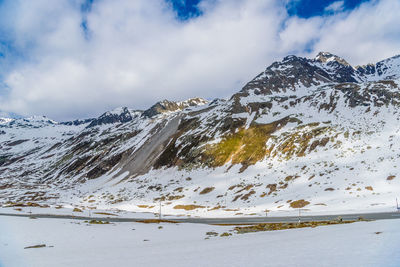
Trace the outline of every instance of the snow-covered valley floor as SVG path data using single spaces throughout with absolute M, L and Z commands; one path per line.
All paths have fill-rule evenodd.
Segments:
M 198 224 L 166 224 L 119 223 L 102 225 L 88 224 L 81 221 L 58 219 L 36 219 L 0 216 L 0 267 L 27 266 L 172 266 L 400 266 L 400 220 L 385 220 L 319 227 L 243 234 L 236 234 L 226 237 L 219 237 L 222 233 L 231 231 L 234 226 L 218 226 Z M 24 249 L 24 247 L 45 244 L 47 247 Z M 220 235 L 207 238 L 206 232 L 216 232 Z

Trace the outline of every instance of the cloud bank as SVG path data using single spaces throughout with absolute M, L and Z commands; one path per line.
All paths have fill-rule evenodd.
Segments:
M 41 114 L 60 120 L 97 116 L 106 110 L 121 106 L 143 109 L 162 99 L 178 100 L 198 96 L 210 99 L 217 97 L 228 97 L 274 61 L 288 54 L 313 56 L 319 51 L 329 51 L 344 57 L 352 64 L 366 64 L 400 53 L 399 1 L 393 0 L 370 1 L 351 11 L 341 11 L 339 3 L 334 13 L 307 19 L 289 16 L 284 1 L 240 0 L 203 0 L 199 5 L 202 15 L 187 21 L 177 20 L 172 6 L 163 0 L 95 0 L 89 10 L 82 11 L 82 0 L 37 1 L 23 0 L 5 0 L 0 8 L 0 38 L 6 40 L 10 49 L 3 48 L 1 70 L 3 86 L 0 93 L 0 110 L 26 115 Z

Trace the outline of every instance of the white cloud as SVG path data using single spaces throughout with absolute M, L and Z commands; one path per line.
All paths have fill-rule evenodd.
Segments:
M 305 29 L 308 33 L 308 40 L 314 40 L 313 52 L 304 55 L 312 56 L 318 51 L 328 51 L 341 56 L 347 60 L 352 64 L 356 65 L 361 64 L 374 63 L 385 58 L 400 54 L 400 36 L 399 19 L 398 14 L 400 10 L 400 2 L 396 0 L 384 0 L 380 1 L 373 1 L 365 3 L 355 10 L 317 19 L 309 19 L 305 21 L 299 21 L 295 18 L 289 19 L 288 26 L 284 32 L 296 27 Z
M 394 0 L 387 0 L 365 4 L 353 12 L 312 19 L 288 18 L 282 1 L 244 0 L 204 0 L 200 5 L 203 11 L 203 16 L 183 23 L 176 20 L 173 10 L 162 0 L 149 1 L 145 0 L 96 0 L 87 18 L 91 39 L 85 39 L 80 25 L 81 19 L 79 0 L 37 1 L 22 0 L 7 10 L 7 18 L 1 19 L 2 26 L 11 32 L 16 45 L 27 54 L 6 76 L 5 82 L 10 89 L 7 96 L 0 97 L 0 109 L 25 114 L 44 114 L 57 119 L 71 119 L 77 117 L 94 116 L 114 107 L 124 105 L 135 108 L 145 108 L 163 98 L 177 100 L 195 96 L 211 98 L 228 96 L 236 91 L 273 61 L 289 53 L 303 53 L 310 44 L 315 45 L 314 54 L 319 50 L 330 51 L 349 58 L 352 63 L 365 63 L 398 53 L 400 40 L 396 14 L 400 9 L 398 2 Z
M 284 30 L 279 33 L 281 41 L 281 45 L 280 49 L 283 53 L 287 51 L 294 53 L 301 53 L 313 40 L 317 39 L 320 34 L 320 25 L 324 22 L 323 18 L 319 17 L 315 17 L 306 19 L 294 17 L 286 21 Z
M 344 10 L 344 1 L 338 1 L 334 2 L 327 6 L 325 9 L 326 12 L 339 12 Z

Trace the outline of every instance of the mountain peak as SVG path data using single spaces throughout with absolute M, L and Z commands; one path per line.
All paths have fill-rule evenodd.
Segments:
M 292 61 L 297 60 L 300 58 L 295 55 L 289 55 L 285 57 L 284 57 L 282 61 L 283 62 L 288 62 Z
M 4 117 L 6 118 L 0 117 L 0 124 L 5 124 L 10 122 L 14 120 L 15 119 L 8 118 Z
M 30 116 L 32 117 L 20 118 L 16 119 L 10 118 L 0 118 L 0 125 L 2 125 L 2 127 L 13 128 L 15 127 L 20 128 L 39 128 L 43 127 L 56 125 L 59 124 L 59 123 L 45 116 Z
M 350 66 L 350 65 L 347 61 L 340 57 L 328 52 L 319 52 L 315 58 L 313 59 L 316 61 L 318 61 L 322 63 L 337 62 L 343 65 Z
M 150 117 L 152 117 L 162 113 L 178 111 L 178 110 L 182 110 L 186 108 L 191 107 L 207 104 L 208 102 L 207 100 L 197 97 L 196 98 L 192 98 L 182 101 L 175 102 L 173 101 L 165 100 L 158 102 L 151 107 L 147 110 L 143 112 L 143 116 Z
M 88 128 L 100 125 L 106 124 L 119 123 L 123 123 L 131 121 L 138 111 L 132 110 L 126 107 L 120 107 L 118 108 L 114 108 L 116 109 L 104 113 L 98 118 L 93 120 L 87 127 Z

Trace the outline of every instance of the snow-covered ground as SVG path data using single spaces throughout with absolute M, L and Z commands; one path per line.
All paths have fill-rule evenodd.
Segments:
M 0 267 L 27 266 L 169 266 L 400 266 L 400 254 L 397 250 L 400 246 L 400 220 L 387 220 L 310 228 L 246 234 L 234 234 L 228 237 L 217 236 L 206 239 L 206 232 L 216 232 L 220 234 L 232 230 L 233 226 L 219 226 L 196 224 L 158 224 L 120 223 L 105 225 L 89 225 L 83 222 L 59 219 L 36 219 L 9 217 L 0 217 Z M 43 248 L 24 249 L 26 246 L 45 244 Z

